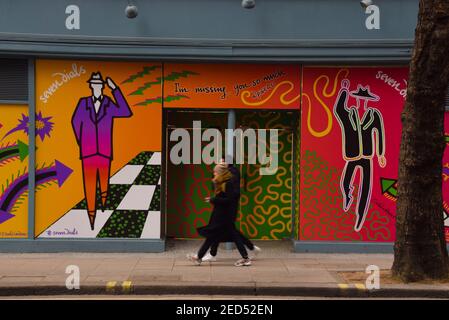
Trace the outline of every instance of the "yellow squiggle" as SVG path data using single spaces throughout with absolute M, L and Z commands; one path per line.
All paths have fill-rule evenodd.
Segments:
M 243 233 L 244 231 L 249 237 L 253 238 L 257 236 L 258 232 L 257 227 L 250 223 L 246 223 L 245 221 L 241 221 L 241 225 L 240 229 Z M 246 232 L 245 231 L 246 229 Z
M 274 239 L 279 239 L 276 235 L 276 233 L 281 233 L 285 231 L 286 229 L 286 224 L 281 221 L 272 221 L 275 220 L 280 214 L 279 206 L 273 205 L 268 208 L 268 212 L 270 213 L 270 217 L 268 219 L 268 224 L 271 228 L 270 232 L 270 236 Z M 275 209 L 273 214 L 272 212 L 271 214 L 272 209 Z
M 246 221 L 251 224 L 256 225 L 262 226 L 265 222 L 265 217 L 260 213 L 257 211 L 262 211 L 263 214 L 263 208 L 259 205 L 254 207 L 252 214 L 248 215 Z
M 291 99 L 292 100 L 286 100 L 285 97 L 287 95 L 294 89 L 294 84 L 290 81 L 285 80 L 287 81 L 283 81 L 276 85 L 268 96 L 268 97 L 261 101 L 256 102 L 252 102 L 245 100 L 251 96 L 251 92 L 249 91 L 243 91 L 241 94 L 241 99 L 244 104 L 250 106 L 259 106 L 264 104 L 271 99 L 279 87 L 285 84 L 287 84 L 291 87 L 289 89 L 280 95 L 280 100 L 283 105 L 288 105 L 294 102 L 300 98 L 300 95 Z
M 284 186 L 284 181 L 282 178 L 282 177 L 287 175 L 287 171 L 286 168 L 282 167 L 278 167 L 278 172 L 275 178 L 276 179 L 278 183 L 272 183 L 268 186 L 267 187 L 267 192 L 268 194 L 274 196 L 268 199 L 274 200 L 274 201 L 279 199 L 280 195 L 277 191 L 273 191 L 270 189 L 275 188 L 279 188 L 283 186 Z M 266 197 L 262 200 L 265 201 Z
M 325 136 L 329 134 L 332 128 L 333 122 L 333 118 L 332 113 L 330 109 L 323 101 L 320 97 L 317 92 L 317 86 L 321 79 L 325 79 L 325 83 L 322 91 L 322 95 L 326 98 L 329 98 L 334 96 L 336 92 L 338 83 L 338 79 L 341 73 L 344 73 L 344 77 L 346 77 L 350 74 L 348 69 L 340 69 L 334 79 L 333 88 L 331 92 L 327 92 L 330 82 L 329 76 L 322 75 L 315 80 L 313 87 L 314 96 L 318 101 L 321 105 L 326 113 L 327 119 L 327 126 L 324 130 L 320 131 L 316 131 L 312 128 L 311 121 L 311 110 L 312 106 L 310 97 L 305 93 L 302 94 L 303 97 L 307 98 L 308 102 L 307 126 L 310 133 L 314 136 L 320 138 Z

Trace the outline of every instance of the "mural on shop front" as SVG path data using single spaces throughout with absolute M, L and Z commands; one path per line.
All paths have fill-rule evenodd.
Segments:
M 385 150 L 385 133 L 382 116 L 379 110 L 368 106 L 368 101 L 379 101 L 379 97 L 371 93 L 368 86 L 365 88 L 358 84 L 357 91 L 349 91 L 350 81 L 345 79 L 338 94 L 337 100 L 334 106 L 334 114 L 340 126 L 342 134 L 342 154 L 343 158 L 346 162 L 341 176 L 340 185 L 343 198 L 343 211 L 348 211 L 354 199 L 353 191 L 355 174 L 358 168 L 360 172 L 359 194 L 357 198 L 355 231 L 360 231 L 366 216 L 370 201 L 372 192 L 373 168 L 373 158 L 377 154 L 379 165 L 383 169 L 386 165 Z M 347 105 L 349 96 L 354 97 L 357 103 L 356 107 Z M 359 116 L 359 111 L 362 102 L 364 103 L 362 120 Z
M 449 177 L 449 135 L 447 132 L 449 129 L 449 114 L 445 113 L 444 119 L 445 131 L 445 151 L 443 156 L 442 167 L 442 178 L 443 184 L 442 188 L 443 194 L 443 213 L 445 235 L 446 241 L 449 242 L 449 187 L 448 183 Z M 398 183 L 397 179 L 393 178 L 389 178 L 381 177 L 380 181 L 381 187 L 384 197 L 396 203 L 398 194 Z
M 442 166 L 442 173 L 443 185 L 442 189 L 443 197 L 443 213 L 445 229 L 445 237 L 447 242 L 449 242 L 449 113 L 445 112 L 444 118 L 445 134 L 445 150 L 443 155 Z
M 301 133 L 301 122 L 299 116 L 296 123 L 293 127 L 294 156 L 293 163 L 293 173 L 295 178 L 294 183 L 295 188 L 294 199 L 294 211 L 293 215 L 294 219 L 292 229 L 293 227 L 293 238 L 297 240 L 299 239 L 299 224 L 300 216 L 299 218 L 300 206 L 300 192 L 301 194 L 300 185 L 300 177 L 301 173 L 300 171 L 301 155 L 300 151 L 301 145 L 301 141 L 300 137 Z
M 386 178 L 397 176 L 401 128 L 400 116 L 405 99 L 407 80 L 407 68 L 360 68 L 304 68 L 303 77 L 303 93 L 302 98 L 305 115 L 302 119 L 301 134 L 301 151 L 300 240 L 394 241 L 395 233 L 395 203 L 387 198 L 394 194 L 394 183 L 390 183 Z
M 21 113 L 21 118 L 18 119 L 18 124 L 15 125 L 4 134 L 2 141 L 9 138 L 19 136 L 19 139 L 3 143 L 0 147 L 0 167 L 2 167 L 8 172 L 6 177 L 2 182 L 0 197 L 0 225 L 6 225 L 19 215 L 27 215 L 27 207 L 29 179 L 26 159 L 29 152 L 29 146 L 20 139 L 28 139 L 29 133 L 29 117 L 25 113 Z M 44 165 L 40 168 L 36 168 L 35 179 L 36 191 L 40 190 L 57 181 L 60 187 L 71 173 L 71 169 L 56 160 L 54 165 Z M 53 127 L 53 123 L 49 120 L 53 117 L 43 117 L 41 113 L 37 113 L 35 118 L 36 128 L 36 132 L 35 137 L 39 136 L 42 142 L 46 137 L 49 137 Z M 5 122 L 9 115 L 5 114 L 3 118 Z M 5 107 L 4 112 L 8 109 L 12 107 Z M 20 163 L 14 162 L 20 159 Z M 18 232 L 24 235 L 26 232 Z M 22 216 L 21 220 L 26 220 Z
M 395 238 L 397 184 L 401 131 L 401 113 L 405 101 L 408 68 L 381 67 L 355 68 L 304 68 L 303 79 L 303 104 L 305 115 L 302 119 L 301 134 L 301 180 L 299 238 L 303 240 L 374 241 L 381 242 L 393 242 Z M 449 241 L 449 147 L 449 134 L 445 134 L 446 148 L 442 163 L 443 185 L 443 214 L 447 241 Z M 449 113 L 445 113 L 445 131 L 449 132 Z M 364 161 L 364 164 L 351 163 L 353 161 Z
M 0 112 L 2 123 L 0 126 L 0 136 L 3 136 L 0 146 L 0 233 L 0 238 L 26 238 L 28 230 L 28 167 L 28 134 L 27 130 L 17 129 L 17 118 L 28 119 L 26 114 L 28 107 L 24 106 L 0 105 Z
M 381 178 L 382 191 L 385 197 L 390 200 L 396 202 L 398 193 L 397 186 L 397 179 Z M 443 216 L 444 222 L 445 238 L 449 243 L 449 206 L 447 201 L 447 197 L 444 196 L 443 205 Z M 443 168 L 443 195 L 447 189 L 446 182 L 449 178 L 447 169 L 449 165 L 447 162 Z
M 160 238 L 161 223 L 160 210 L 161 135 L 162 109 L 160 98 L 161 94 L 162 69 L 160 64 L 83 61 L 66 61 L 38 60 L 36 66 L 38 102 L 37 107 L 39 114 L 51 114 L 52 131 L 48 139 L 37 141 L 37 163 L 45 163 L 56 157 L 53 167 L 38 169 L 35 182 L 48 186 L 36 195 L 36 237 L 41 238 Z M 51 182 L 58 182 L 58 189 L 54 186 Z

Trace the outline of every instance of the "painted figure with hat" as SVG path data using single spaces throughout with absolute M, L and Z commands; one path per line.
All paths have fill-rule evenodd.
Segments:
M 110 168 L 113 157 L 113 128 L 114 118 L 124 118 L 133 116 L 128 104 L 121 91 L 109 76 L 104 81 L 100 72 L 94 72 L 88 81 L 92 94 L 91 96 L 81 98 L 78 103 L 72 117 L 72 125 L 74 132 L 80 151 L 80 158 L 82 162 L 84 191 L 87 204 L 87 209 L 89 221 L 92 230 L 94 230 L 97 210 L 97 190 L 100 190 L 101 207 L 104 211 L 107 198 L 109 187 Z M 114 100 L 103 94 L 106 83 L 110 89 L 114 98 Z
M 378 163 L 381 168 L 386 167 L 385 148 L 385 134 L 383 118 L 379 110 L 368 106 L 369 101 L 374 102 L 379 101 L 380 97 L 370 92 L 369 86 L 364 87 L 359 84 L 356 91 L 349 91 L 350 80 L 344 79 L 334 107 L 334 114 L 341 128 L 342 136 L 342 154 L 343 158 L 346 162 L 340 181 L 340 186 L 343 196 L 343 208 L 346 213 L 348 211 L 354 199 L 353 193 L 354 187 L 354 179 L 357 169 L 360 170 L 360 179 L 356 212 L 355 231 L 360 231 L 363 226 L 369 207 L 372 191 L 373 167 L 373 158 L 377 155 Z M 350 96 L 356 99 L 357 106 L 348 107 L 348 100 Z M 359 117 L 359 110 L 363 102 L 363 116 Z

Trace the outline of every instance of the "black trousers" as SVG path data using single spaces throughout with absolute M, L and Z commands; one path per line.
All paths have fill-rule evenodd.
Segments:
M 243 241 L 241 233 L 234 228 L 231 233 L 230 235 L 232 240 L 236 245 L 239 252 L 242 257 L 242 258 L 246 259 L 248 258 L 248 254 Z M 215 246 L 215 256 L 217 251 L 217 250 L 219 242 L 218 242 L 214 239 L 210 238 L 206 238 L 206 239 L 200 248 L 198 252 L 198 259 L 202 259 L 208 250 L 211 249 L 211 253 L 213 256 L 212 251 L 213 249 L 210 247 Z
M 371 196 L 372 186 L 372 159 L 367 159 L 363 158 L 358 160 L 352 161 L 348 161 L 345 170 L 343 177 L 342 184 L 342 191 L 344 192 L 344 196 L 349 197 L 353 187 L 352 184 L 353 177 L 358 166 L 361 171 L 361 179 L 359 187 L 359 192 L 357 208 L 357 219 L 355 227 L 357 231 L 361 229 L 367 213 Z
M 245 246 L 250 250 L 254 250 L 254 244 L 240 232 L 238 231 L 237 231 L 239 234 L 244 245 Z M 220 242 L 215 242 L 211 245 L 210 249 L 210 253 L 212 256 L 216 256 L 217 254 L 219 243 Z

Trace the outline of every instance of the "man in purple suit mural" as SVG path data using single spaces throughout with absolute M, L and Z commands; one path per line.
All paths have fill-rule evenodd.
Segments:
M 84 190 L 89 220 L 91 229 L 94 230 L 97 206 L 96 199 L 98 184 L 101 196 L 102 209 L 104 210 L 109 188 L 110 167 L 113 156 L 112 143 L 113 123 L 115 117 L 131 117 L 132 113 L 121 91 L 109 77 L 104 81 L 100 72 L 93 72 L 88 82 L 92 92 L 91 96 L 80 99 L 72 117 L 72 125 L 78 145 L 80 149 L 80 158 L 82 162 Z M 109 97 L 103 94 L 104 84 L 106 83 L 111 90 L 116 102 Z

